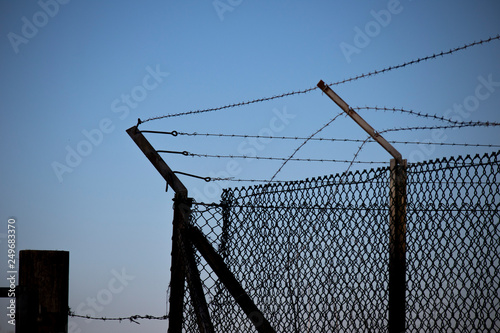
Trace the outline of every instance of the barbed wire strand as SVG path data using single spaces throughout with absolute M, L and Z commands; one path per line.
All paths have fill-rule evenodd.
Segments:
M 449 125 L 437 126 L 425 126 L 403 127 L 386 129 L 377 133 L 381 134 L 389 132 L 405 131 L 420 130 L 446 129 L 458 128 L 471 127 L 495 127 L 500 126 L 500 123 L 492 122 L 457 122 L 459 123 Z
M 499 35 L 478 41 L 472 42 L 459 47 L 453 48 L 447 51 L 443 51 L 409 61 L 393 66 L 388 67 L 370 72 L 361 74 L 350 78 L 328 84 L 331 86 L 342 84 L 373 76 L 419 63 L 425 61 L 452 54 L 459 51 L 475 46 L 484 44 L 496 40 L 500 39 L 500 33 Z M 304 94 L 319 88 L 315 86 L 310 88 L 280 94 L 269 97 L 265 97 L 243 102 L 235 103 L 213 108 L 195 110 L 152 117 L 145 120 L 139 120 L 138 124 L 145 123 L 151 121 L 174 117 L 190 115 L 218 111 L 226 109 L 233 108 L 256 103 L 263 102 L 295 95 Z
M 211 158 L 230 158 L 245 159 L 268 160 L 284 161 L 311 162 L 323 162 L 346 163 L 350 163 L 350 160 L 332 159 L 303 158 L 278 157 L 268 156 L 262 156 L 240 155 L 228 155 L 206 154 L 194 153 L 186 151 L 180 152 L 175 151 L 157 150 L 158 153 L 163 153 L 180 154 L 184 156 L 196 157 Z M 358 161 L 355 163 L 364 164 L 382 164 L 387 162 L 375 161 Z
M 434 129 L 452 128 L 473 127 L 479 127 L 486 126 L 484 127 L 493 126 L 500 126 L 500 123 L 484 122 L 463 122 L 455 121 L 437 116 L 436 119 L 437 119 L 453 123 L 452 125 L 440 126 L 422 126 L 408 127 L 388 129 L 384 130 L 378 133 L 380 134 L 393 131 L 421 130 Z M 368 136 L 363 142 L 360 146 L 355 154 L 353 159 L 349 165 L 345 173 L 347 173 L 355 162 L 361 150 L 371 137 L 372 136 Z M 424 117 L 426 117 L 429 115 L 420 114 L 420 113 L 402 109 L 394 109 L 396 111 L 401 111 Z M 393 111 L 393 109 L 386 109 L 388 111 Z M 429 117 L 435 118 L 434 114 Z M 376 109 L 383 110 L 378 108 Z
M 232 158 L 264 160 L 279 160 L 284 162 L 270 180 L 246 179 L 235 179 L 231 177 L 227 178 L 215 177 L 203 177 L 176 171 L 179 173 L 193 177 L 202 179 L 208 182 L 213 181 L 218 181 L 263 182 L 270 183 L 283 181 L 275 181 L 274 178 L 288 161 L 311 162 L 326 162 L 349 163 L 346 171 L 342 174 L 346 174 L 354 164 L 384 164 L 387 162 L 373 161 L 358 161 L 356 160 L 364 146 L 372 138 L 369 136 L 364 140 L 359 140 L 363 143 L 358 148 L 352 160 L 326 159 L 300 158 L 293 158 L 296 152 L 301 148 L 318 133 L 328 126 L 342 114 L 342 111 L 309 137 L 296 149 L 292 155 L 286 158 L 284 157 L 271 157 L 240 155 L 218 155 L 193 153 L 186 151 L 177 151 L 157 150 L 158 153 L 163 153 L 180 154 L 184 156 L 214 158 Z M 468 127 L 500 126 L 500 123 L 490 122 L 454 122 L 452 125 L 439 126 L 426 126 L 404 127 L 387 129 L 377 132 L 380 134 L 388 132 L 399 131 L 424 130 L 437 129 L 444 129 Z
M 356 161 L 356 160 L 364 146 L 368 141 L 370 138 L 371 140 L 371 136 L 368 136 L 362 143 L 358 148 L 358 149 L 354 155 L 354 156 L 344 174 L 346 174 L 348 173 L 350 169 Z
M 96 317 L 87 315 L 83 315 L 75 314 L 73 311 L 69 310 L 68 312 L 68 316 L 73 317 L 86 319 L 106 321 L 118 321 L 120 322 L 129 320 L 127 321 L 133 322 L 137 324 L 141 324 L 136 320 L 166 320 L 168 319 L 168 315 L 163 316 L 141 315 L 135 315 L 127 317 Z
M 409 114 L 419 117 L 438 120 L 454 124 L 458 124 L 465 123 L 460 121 L 459 121 L 448 118 L 443 117 L 436 114 L 431 114 L 419 112 L 413 110 L 409 110 L 402 108 L 391 108 L 374 106 L 366 106 L 364 107 L 356 107 L 352 109 L 357 110 L 365 110 L 386 111 L 397 112 Z M 479 122 L 479 121 L 476 123 L 488 123 L 486 122 Z
M 341 111 L 333 118 L 319 129 L 309 136 L 301 145 L 297 147 L 294 151 L 282 164 L 279 168 L 274 174 L 271 178 L 270 180 L 273 181 L 277 175 L 288 162 L 288 161 L 292 160 L 292 159 L 299 150 L 312 138 L 323 130 L 336 120 L 337 118 L 343 114 L 343 111 Z
M 286 140 L 306 140 L 306 137 L 288 136 L 278 136 L 258 135 L 236 134 L 210 133 L 184 132 L 174 131 L 170 132 L 152 131 L 140 131 L 146 133 L 168 134 L 177 133 L 173 136 L 196 136 L 215 137 L 238 138 L 248 138 Z M 466 143 L 456 143 L 421 141 L 405 141 L 387 140 L 388 142 L 398 144 L 408 144 L 429 145 L 452 146 L 479 147 L 500 148 L 500 145 L 488 144 Z M 310 141 L 340 142 L 354 142 L 361 143 L 366 141 L 361 139 L 337 138 L 328 138 L 320 137 L 318 138 L 311 138 Z M 367 143 L 375 143 L 376 141 L 370 138 Z
M 214 177 L 216 178 L 211 178 L 211 181 L 222 181 L 241 182 L 252 182 L 257 183 L 255 182 L 270 183 L 283 183 L 287 181 L 283 180 L 276 180 L 256 179 L 240 179 L 232 177 L 225 177 L 227 178 L 221 177 Z

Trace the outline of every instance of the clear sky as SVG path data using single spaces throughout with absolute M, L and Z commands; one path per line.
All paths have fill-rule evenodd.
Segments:
M 1 119 L 0 210 L 3 228 L 0 232 L 1 270 L 7 272 L 7 220 L 13 216 L 17 222 L 17 249 L 62 250 L 70 251 L 70 307 L 78 313 L 102 316 L 163 315 L 166 310 L 166 291 L 169 280 L 173 191 L 165 192 L 165 182 L 124 131 L 142 118 L 225 105 L 313 87 L 321 80 L 330 83 L 447 50 L 500 34 L 500 2 L 492 0 L 472 1 L 441 0 L 327 1 L 264 1 L 260 0 L 176 1 L 100 1 L 56 0 L 22 1 L 0 0 L 0 83 Z M 351 106 L 395 106 L 463 121 L 500 121 L 500 41 L 496 41 L 379 75 L 331 87 Z M 288 136 L 309 136 L 341 111 L 327 96 L 317 90 L 304 94 L 203 114 L 152 121 L 142 125 L 141 129 L 187 132 Z M 258 154 L 262 156 L 288 157 L 302 141 L 262 140 L 148 135 L 155 148 L 206 154 Z M 270 179 L 282 162 L 196 158 L 177 155 L 163 155 L 172 169 L 202 176 L 232 176 L 245 179 Z M 500 145 L 500 127 L 446 130 L 442 132 L 420 131 L 385 133 L 387 140 Z M 393 144 L 409 162 L 496 151 L 498 147 L 421 146 Z M 88 322 L 70 318 L 70 332 L 165 332 L 167 322 L 141 321 L 141 326 L 131 323 Z M 358 112 L 378 131 L 395 127 L 440 125 L 444 123 L 393 112 L 362 110 Z M 308 142 L 295 157 L 352 160 L 360 143 Z M 346 171 L 348 164 L 289 162 L 275 179 L 293 180 Z M 180 175 L 189 192 L 197 201 L 218 201 L 221 187 L 248 185 L 239 183 L 208 183 Z M 318 137 L 364 139 L 366 135 L 351 119 L 341 116 L 321 133 Z M 369 143 L 360 153 L 357 160 L 386 162 L 374 165 L 354 164 L 353 169 L 387 165 L 391 156 L 375 143 Z M 0 332 L 13 331 L 1 316 Z

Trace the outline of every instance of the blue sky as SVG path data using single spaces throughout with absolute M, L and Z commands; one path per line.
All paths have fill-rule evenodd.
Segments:
M 16 217 L 18 249 L 70 250 L 70 308 L 103 316 L 164 315 L 169 275 L 173 191 L 165 192 L 165 183 L 124 131 L 142 118 L 208 108 L 314 87 L 320 79 L 330 83 L 415 59 L 500 34 L 499 1 L 404 0 L 398 1 L 255 1 L 235 0 L 205 1 L 94 1 L 60 0 L 22 1 L 0 0 L 1 125 L 0 212 L 5 235 L 8 217 Z M 464 121 L 500 121 L 500 41 L 495 41 L 459 52 L 372 77 L 332 87 L 351 106 L 382 106 L 403 108 Z M 221 111 L 148 122 L 141 129 L 185 132 L 293 136 L 309 136 L 341 111 L 327 96 L 316 90 L 309 93 Z M 288 157 L 302 141 L 265 140 L 254 143 L 241 139 L 148 135 L 155 148 L 209 154 L 239 154 L 253 147 L 262 156 Z M 163 156 L 172 169 L 203 176 L 223 175 L 230 170 L 238 179 L 270 179 L 282 162 L 194 158 L 177 155 Z M 385 134 L 386 140 L 461 143 L 500 144 L 499 127 L 452 130 L 398 132 Z M 410 163 L 443 157 L 496 151 L 495 147 L 460 147 L 393 144 Z M 105 323 L 71 319 L 70 332 L 130 332 L 166 330 L 167 322 Z M 360 143 L 309 142 L 295 157 L 351 160 Z M 399 113 L 363 110 L 359 112 L 376 130 L 442 123 Z M 347 163 L 288 163 L 275 178 L 290 180 L 346 171 Z M 238 183 L 208 183 L 180 175 L 190 194 L 200 201 L 217 201 L 221 187 L 247 185 Z M 366 135 L 351 119 L 341 116 L 321 133 L 320 137 L 366 139 Z M 387 162 L 375 165 L 354 165 L 354 169 L 387 165 L 391 155 L 372 142 L 362 149 L 357 160 Z M 0 250 L 7 254 L 6 237 L 0 238 Z M 1 321 L 0 332 L 9 332 L 10 326 Z M 115 274 L 122 276 L 121 289 Z M 0 265 L 6 272 L 6 259 Z

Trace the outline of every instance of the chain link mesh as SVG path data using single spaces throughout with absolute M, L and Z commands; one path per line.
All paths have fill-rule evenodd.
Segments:
M 329 176 L 316 179 L 225 190 L 219 205 L 194 204 L 191 223 L 200 228 L 222 257 L 229 268 L 277 332 L 378 332 L 388 330 L 389 270 L 390 169 L 386 167 Z M 407 169 L 406 252 L 406 319 L 408 332 L 449 331 L 500 332 L 500 178 L 498 153 L 482 156 L 452 158 L 408 165 Z M 216 332 L 256 332 L 255 328 L 204 260 L 196 254 L 206 298 Z M 196 318 L 187 293 L 185 295 L 184 332 L 197 332 Z
M 500 178 L 498 152 L 489 156 L 444 159 L 429 163 L 414 164 L 409 168 L 408 177 L 408 214 L 409 222 L 408 226 L 407 281 L 407 315 L 408 327 L 443 332 L 500 332 Z

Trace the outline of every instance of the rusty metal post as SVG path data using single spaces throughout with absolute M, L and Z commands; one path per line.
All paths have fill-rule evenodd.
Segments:
M 372 127 L 358 114 L 339 96 L 327 85 L 321 80 L 316 85 L 350 117 L 367 133 L 376 141 L 388 152 L 395 158 L 398 163 L 402 163 L 402 157 L 400 153 L 388 142 Z
M 395 159 L 391 159 L 390 166 L 390 222 L 389 229 L 390 233 L 389 246 L 389 333 L 400 333 L 405 331 L 406 297 L 406 206 L 407 202 L 406 191 L 406 185 L 407 181 L 406 170 L 407 164 L 405 159 L 400 165 Z
M 389 153 L 393 156 L 390 163 L 390 228 L 389 281 L 389 333 L 396 333 L 404 332 L 405 328 L 405 322 L 406 272 L 406 171 L 407 161 L 402 159 L 402 155 L 357 113 L 339 96 L 327 85 L 322 80 L 318 82 L 317 86 L 349 116 Z

